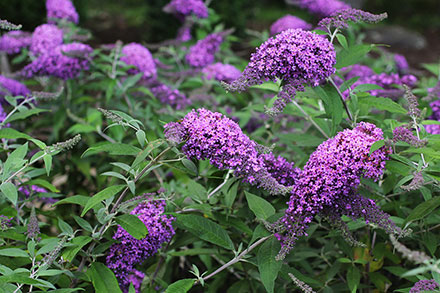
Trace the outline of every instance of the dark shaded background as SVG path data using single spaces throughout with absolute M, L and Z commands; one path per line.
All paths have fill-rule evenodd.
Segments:
M 170 0 L 73 0 L 80 15 L 80 25 L 92 31 L 94 38 L 93 43 L 112 43 L 118 39 L 127 42 L 135 41 L 152 43 L 161 41 L 175 37 L 180 22 L 172 16 L 162 12 L 162 7 L 167 4 Z M 394 51 L 405 54 L 413 65 L 423 62 L 435 62 L 439 60 L 440 50 L 440 0 L 345 0 L 356 6 L 360 5 L 364 10 L 375 13 L 388 12 L 389 18 L 377 28 L 383 39 L 390 42 Z M 238 36 L 244 36 L 246 28 L 261 31 L 268 28 L 273 21 L 288 13 L 297 15 L 313 23 L 318 22 L 311 15 L 280 0 L 213 0 L 210 5 L 218 15 L 227 28 L 234 27 Z M 45 0 L 0 0 L 0 17 L 23 25 L 24 30 L 31 31 L 45 20 Z M 422 37 L 425 41 L 425 46 L 416 48 L 417 36 Z M 398 28 L 396 34 L 396 30 L 380 29 L 385 23 L 389 27 Z M 395 36 L 403 39 L 393 44 Z

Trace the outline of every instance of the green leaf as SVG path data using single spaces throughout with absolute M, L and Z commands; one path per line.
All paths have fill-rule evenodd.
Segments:
M 233 251 L 234 247 L 232 241 L 227 233 L 221 226 L 214 222 L 210 220 L 200 216 L 192 215 L 179 214 L 176 215 L 178 224 L 186 228 L 190 232 L 196 236 L 204 240 L 222 247 Z
M 54 185 L 47 181 L 43 179 L 33 179 L 35 180 L 30 180 L 26 182 L 25 181 L 25 185 L 31 186 L 33 185 L 37 185 L 46 189 L 50 191 L 51 192 L 57 193 L 60 192 Z
M 198 176 L 198 170 L 196 165 L 192 161 L 187 159 L 188 158 L 183 158 L 182 161 L 182 163 L 186 168 L 197 176 Z
M 58 225 L 61 231 L 66 234 L 69 235 L 73 235 L 73 230 L 71 226 L 60 218 L 58 218 Z
M 13 203 L 15 207 L 16 203 L 17 205 L 18 194 L 16 186 L 10 182 L 5 182 L 0 185 L 0 189 L 7 199 Z
M 95 261 L 87 271 L 87 274 L 91 280 L 96 292 L 99 293 L 121 293 L 121 291 L 117 280 L 114 274 L 108 267 L 103 264 Z
M 418 220 L 419 220 L 425 217 L 435 210 L 436 208 L 440 206 L 440 196 L 439 196 L 431 198 L 431 199 L 420 204 L 411 211 L 406 220 L 406 222 L 412 222 Z
M 42 112 L 47 112 L 50 110 L 41 109 L 37 108 L 33 108 L 31 109 L 27 109 L 21 112 L 17 112 L 10 116 L 4 123 L 9 123 L 13 121 L 25 119 L 33 115 L 38 114 Z
M 388 98 L 382 97 L 378 97 L 368 96 L 370 97 L 363 98 L 359 98 L 359 103 L 381 110 L 383 110 L 387 111 L 391 113 L 406 114 L 407 110 L 405 109 L 399 104 Z
M 272 293 L 274 292 L 274 284 L 282 265 L 282 261 L 276 261 L 275 258 L 279 252 L 281 248 L 280 244 L 278 240 L 272 237 L 264 242 L 258 251 L 257 256 L 258 269 L 260 273 L 260 277 L 263 284 L 267 292 Z
M 379 149 L 385 145 L 385 141 L 384 140 L 380 140 L 375 142 L 371 145 L 369 153 L 369 156 L 371 156 L 371 154 L 375 151 Z
M 116 185 L 105 188 L 104 190 L 103 190 L 99 192 L 92 197 L 90 197 L 86 204 L 82 213 L 81 216 L 82 217 L 92 208 L 96 205 L 105 200 L 113 196 L 123 189 L 126 186 L 122 185 Z
M 115 219 L 118 224 L 122 226 L 122 228 L 126 230 L 130 235 L 139 240 L 147 236 L 148 234 L 148 230 L 144 223 L 136 216 L 131 214 L 125 214 L 120 216 L 119 216 Z
M 49 176 L 52 164 L 52 156 L 48 154 L 46 154 L 43 158 L 44 162 L 47 175 L 48 176 Z
M 144 146 L 146 139 L 146 135 L 144 131 L 143 130 L 139 130 L 137 131 L 136 132 L 136 136 L 139 143 L 141 147 L 145 147 Z
M 127 78 L 125 80 L 122 85 L 122 89 L 121 87 L 122 92 L 125 92 L 134 85 L 142 78 L 143 74 L 144 73 L 138 73 L 138 74 L 130 76 Z
M 138 148 L 131 145 L 120 143 L 114 143 L 106 142 L 96 146 L 92 147 L 88 149 L 82 154 L 81 158 L 94 154 L 101 152 L 107 152 L 111 155 L 124 155 L 135 156 L 142 151 Z
M 338 93 L 336 89 L 330 84 L 325 85 L 316 87 L 313 89 L 318 96 L 323 100 L 326 113 L 328 115 L 332 118 L 332 135 L 336 133 L 337 126 L 339 125 L 342 120 L 344 111 L 344 107 L 342 103 L 341 98 Z
M 349 268 L 347 274 L 347 280 L 348 286 L 351 292 L 356 292 L 357 289 L 360 282 L 360 278 L 361 276 L 359 271 L 356 267 L 352 266 L 350 267 Z
M 74 195 L 58 201 L 53 204 L 52 205 L 52 206 L 56 206 L 62 204 L 75 204 L 83 206 L 85 206 L 90 198 L 91 197 L 80 195 Z
M 5 275 L 0 277 L 0 284 L 9 283 L 16 283 L 29 285 L 33 285 L 38 287 L 49 288 L 55 289 L 55 288 L 51 283 L 44 280 L 34 279 L 30 278 L 28 273 L 27 273 L 17 272 L 19 273 L 14 273 L 9 275 Z
M 0 255 L 4 256 L 13 257 L 29 257 L 29 254 L 25 251 L 21 249 L 17 248 L 7 248 L 5 249 L 1 249 L 0 251 Z
M 246 198 L 248 203 L 249 207 L 255 215 L 257 218 L 265 220 L 272 215 L 275 214 L 275 209 L 269 202 L 264 199 L 260 197 L 245 191 Z
M 83 219 L 75 215 L 73 217 L 74 219 L 80 227 L 87 231 L 92 232 L 93 230 L 92 226 L 86 221 Z
M 27 153 L 28 147 L 28 143 L 26 142 L 25 144 L 18 147 L 10 154 L 9 155 L 4 164 L 3 169 L 3 180 L 6 180 L 9 175 L 10 177 L 10 172 L 16 169 L 20 168 L 25 164 L 26 160 L 24 160 L 25 157 Z
M 202 202 L 207 200 L 207 192 L 205 188 L 200 184 L 192 180 L 188 182 L 188 188 L 189 196 L 196 201 L 202 201 Z
M 345 50 L 348 50 L 348 44 L 346 39 L 344 35 L 340 34 L 337 34 L 336 37 L 341 45 Z
M 78 236 L 73 239 L 69 244 L 73 245 L 68 247 L 63 251 L 63 258 L 69 261 L 70 262 L 72 262 L 77 253 L 86 245 L 93 240 L 92 239 L 92 238 L 88 236 Z
M 165 292 L 168 293 L 185 293 L 189 291 L 192 287 L 195 281 L 194 279 L 183 279 L 173 283 L 168 286 Z
M 265 82 L 265 83 L 257 85 L 250 86 L 252 87 L 250 88 L 254 88 L 271 91 L 277 93 L 279 92 L 280 88 L 278 84 L 273 82 Z
M 42 149 L 46 147 L 46 145 L 41 141 L 37 139 L 35 139 L 28 135 L 20 132 L 14 129 L 10 128 L 4 128 L 0 129 L 0 138 L 11 139 L 16 139 L 23 138 L 33 142 L 40 148 Z
M 368 52 L 375 46 L 373 45 L 354 45 L 356 46 L 352 46 L 347 50 L 341 50 L 337 55 L 337 62 L 335 66 L 337 69 L 341 69 L 341 68 L 358 63 L 361 59 L 365 57 Z

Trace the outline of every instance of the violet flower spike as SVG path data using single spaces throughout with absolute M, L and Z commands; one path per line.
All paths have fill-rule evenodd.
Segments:
M 359 23 L 363 22 L 364 23 L 377 23 L 383 20 L 388 17 L 387 13 L 384 13 L 377 15 L 357 9 L 349 8 L 348 9 L 340 10 L 334 13 L 329 17 L 324 18 L 318 23 L 318 27 L 325 27 L 330 30 L 331 26 L 339 30 L 344 29 L 348 27 L 350 22 Z

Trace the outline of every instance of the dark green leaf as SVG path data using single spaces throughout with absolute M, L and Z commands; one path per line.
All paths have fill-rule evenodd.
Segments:
M 99 293 L 121 293 L 121 291 L 117 280 L 114 274 L 108 267 L 103 264 L 95 261 L 87 271 L 87 274 L 91 280 L 96 292 Z
M 372 144 L 370 148 L 369 154 L 371 157 L 371 154 L 375 151 L 379 149 L 385 145 L 385 141 L 384 140 L 381 140 L 377 141 Z
M 183 279 L 173 283 L 168 286 L 165 292 L 168 293 L 185 293 L 189 291 L 192 287 L 195 281 L 193 280 L 195 279 Z
M 214 222 L 210 220 L 200 216 L 192 215 L 179 214 L 176 215 L 178 223 L 184 227 L 190 232 L 195 235 L 204 240 L 222 247 L 233 251 L 234 247 L 232 241 L 227 233 L 221 226 Z
M 258 251 L 257 256 L 258 269 L 260 273 L 261 280 L 267 292 L 272 293 L 274 292 L 274 284 L 282 265 L 282 262 L 275 259 L 281 248 L 279 241 L 273 237 L 265 241 Z
M 99 192 L 92 197 L 90 197 L 86 204 L 82 213 L 81 216 L 82 217 L 92 208 L 99 203 L 113 196 L 123 189 L 126 186 L 122 185 L 113 185 L 115 186 L 110 186 Z
M 373 107 L 380 110 L 384 110 L 389 112 L 392 113 L 407 114 L 407 110 L 405 109 L 399 104 L 388 98 L 382 97 L 378 97 L 368 96 L 370 97 L 363 98 L 359 98 L 359 103 L 366 105 L 370 107 Z
M 10 182 L 5 182 L 0 185 L 0 189 L 3 194 L 4 194 L 6 198 L 14 204 L 14 206 L 17 204 L 18 194 L 16 186 Z
M 440 196 L 438 196 L 431 198 L 431 199 L 420 204 L 412 210 L 408 217 L 407 216 L 406 222 L 412 222 L 418 220 L 419 220 L 425 217 L 435 210 L 436 208 L 440 206 Z
M 264 199 L 260 197 L 245 191 L 246 198 L 248 203 L 249 207 L 255 215 L 257 218 L 265 220 L 272 215 L 275 214 L 275 209 L 269 202 Z
M 122 228 L 126 230 L 130 235 L 137 239 L 141 239 L 145 237 L 148 233 L 148 230 L 144 223 L 136 216 L 131 214 L 126 214 L 119 216 L 115 219 L 118 224 L 122 226 Z
M 111 155 L 126 155 L 135 156 L 142 151 L 138 148 L 131 145 L 120 143 L 113 143 L 107 142 L 97 146 L 95 146 L 88 149 L 83 153 L 81 157 L 87 157 L 87 156 L 101 152 L 107 152 Z

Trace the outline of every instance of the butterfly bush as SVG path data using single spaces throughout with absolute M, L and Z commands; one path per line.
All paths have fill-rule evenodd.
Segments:
M 151 88 L 151 91 L 156 98 L 160 100 L 161 103 L 165 105 L 169 105 L 173 108 L 177 110 L 181 110 L 185 108 L 187 106 L 191 104 L 191 101 L 182 93 L 178 90 L 170 87 L 164 84 L 160 84 Z
M 429 280 L 421 280 L 414 284 L 415 285 L 411 288 L 409 292 L 412 293 L 416 293 L 429 291 L 433 291 L 440 287 L 438 283 L 433 279 Z
M 120 59 L 128 65 L 133 65 L 135 68 L 128 71 L 129 74 L 134 74 L 143 73 L 142 78 L 145 80 L 152 80 L 156 79 L 157 73 L 156 65 L 152 55 L 149 50 L 140 44 L 136 43 L 131 43 L 124 46 L 121 51 L 122 55 Z
M 203 68 L 202 72 L 203 78 L 207 79 L 209 80 L 214 79 L 218 81 L 232 82 L 234 80 L 240 77 L 241 73 L 237 68 L 232 65 L 227 64 L 223 64 L 218 62 L 218 63 L 211 64 Z
M 215 54 L 219 51 L 221 43 L 223 42 L 223 38 L 221 34 L 217 33 L 213 33 L 200 40 L 193 46 L 189 50 L 186 56 L 186 61 L 190 66 L 195 67 L 204 67 L 214 62 Z
M 37 56 L 44 53 L 50 51 L 63 43 L 63 31 L 56 26 L 52 24 L 44 24 L 39 26 L 34 30 L 31 41 L 30 50 L 33 54 Z
M 79 18 L 78 14 L 74 6 L 70 0 L 46 0 L 46 7 L 47 13 L 48 23 L 55 23 L 55 19 L 65 20 L 71 22 L 78 24 Z
M 346 9 L 350 8 L 350 6 L 342 1 L 334 0 L 288 0 L 288 3 L 294 4 L 303 9 L 307 10 L 311 13 L 322 17 L 328 16 L 339 10 Z
M 383 139 L 382 131 L 373 124 L 361 122 L 353 129 L 348 129 L 338 133 L 335 137 L 323 142 L 311 156 L 308 161 L 295 180 L 285 215 L 274 225 L 277 239 L 281 242 L 282 248 L 278 257 L 283 258 L 292 248 L 296 239 L 306 234 L 306 229 L 315 215 L 332 215 L 334 223 L 344 214 L 354 219 L 363 218 L 368 222 L 373 223 L 391 233 L 400 230 L 389 220 L 389 216 L 380 210 L 372 200 L 363 197 L 356 193 L 361 177 L 377 180 L 383 173 L 390 149 L 383 147 L 369 155 L 370 148 L 375 142 Z
M 348 9 L 339 10 L 335 12 L 329 17 L 324 18 L 318 23 L 318 27 L 324 27 L 328 28 L 333 27 L 340 29 L 347 28 L 350 22 L 357 23 L 361 22 L 368 23 L 377 23 L 387 18 L 387 13 L 384 13 L 377 15 L 357 9 L 347 8 Z
M 26 96 L 30 94 L 30 90 L 23 84 L 13 79 L 8 78 L 4 76 L 0 75 L 0 98 L 4 98 L 6 95 L 17 96 Z
M 333 45 L 325 38 L 314 33 L 300 29 L 289 29 L 269 39 L 256 49 L 256 52 L 251 55 L 250 61 L 240 77 L 231 83 L 224 86 L 229 91 L 243 91 L 251 86 L 263 83 L 265 81 L 273 81 L 282 80 L 283 88 L 278 95 L 279 98 L 275 101 L 272 111 L 276 114 L 282 111 L 288 102 L 290 102 L 295 95 L 297 90 L 303 91 L 303 85 L 317 86 L 323 80 L 331 75 L 335 72 L 336 54 Z
M 32 36 L 29 32 L 17 31 L 11 31 L 6 33 L 0 37 L 0 51 L 6 52 L 8 54 L 15 54 L 20 53 L 22 49 L 29 47 L 31 43 Z
M 265 167 L 265 162 L 264 158 L 257 150 L 259 146 L 247 136 L 242 131 L 237 123 L 220 113 L 202 109 L 193 110 L 184 117 L 181 122 L 172 122 L 165 125 L 164 133 L 166 138 L 171 141 L 177 143 L 184 143 L 182 150 L 188 159 L 207 160 L 217 168 L 234 170 L 234 175 L 243 179 L 243 181 L 262 188 L 268 191 L 272 194 L 285 194 L 290 190 L 278 182 Z
M 52 50 L 46 52 L 42 54 L 30 64 L 25 67 L 23 72 L 26 77 L 39 76 L 53 76 L 65 80 L 72 79 L 78 77 L 81 72 L 89 69 L 91 54 L 93 50 L 89 45 L 78 43 L 70 43 L 61 45 Z
M 164 7 L 164 11 L 169 13 L 173 13 L 182 16 L 194 15 L 200 18 L 208 18 L 208 10 L 205 4 L 202 0 L 173 0 Z
M 308 30 L 312 29 L 312 25 L 310 24 L 298 17 L 290 15 L 286 15 L 273 23 L 270 28 L 270 33 L 271 35 L 275 35 L 285 30 L 290 29 L 299 29 Z
M 120 226 L 112 237 L 119 242 L 112 244 L 106 257 L 106 265 L 115 273 L 121 288 L 124 292 L 128 292 L 128 288 L 131 281 L 137 289 L 136 292 L 140 292 L 140 284 L 143 278 L 143 274 L 135 270 L 135 266 L 142 263 L 148 258 L 154 255 L 161 247 L 164 243 L 168 243 L 175 233 L 172 223 L 175 219 L 170 216 L 164 215 L 165 208 L 166 204 L 164 200 L 158 200 L 148 199 L 135 207 L 130 214 L 135 215 L 144 223 L 148 230 L 148 235 L 140 240 L 136 239 L 132 236 Z

